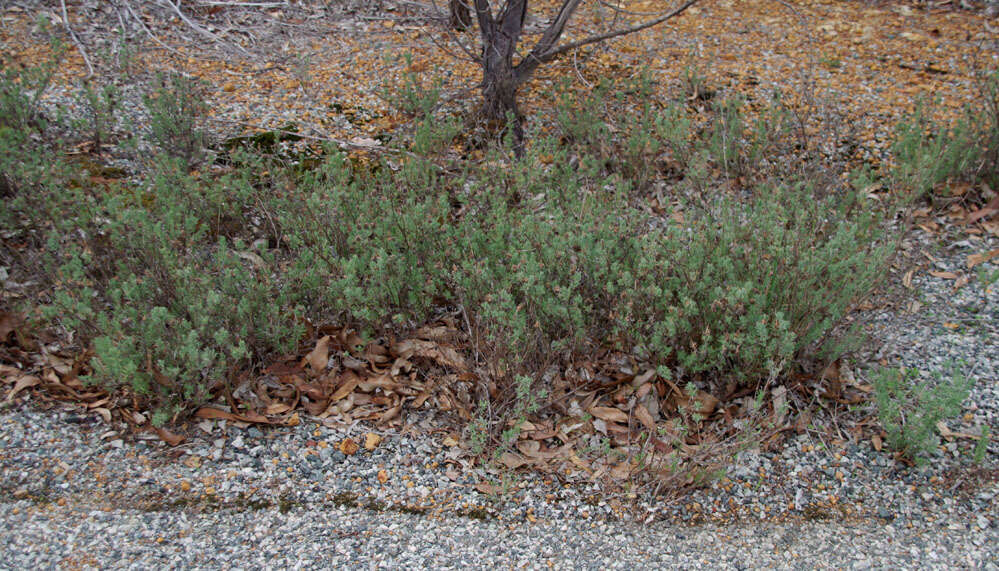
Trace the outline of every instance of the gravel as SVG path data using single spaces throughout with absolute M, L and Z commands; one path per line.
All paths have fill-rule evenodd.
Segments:
M 132 433 L 73 410 L 41 410 L 29 400 L 6 408 L 0 417 L 0 549 L 6 554 L 0 568 L 83 566 L 123 568 L 174 567 L 464 567 L 468 565 L 618 568 L 680 566 L 723 568 L 774 567 L 962 567 L 995 569 L 999 560 L 999 455 L 993 444 L 980 467 L 970 463 L 972 441 L 945 442 L 923 468 L 906 467 L 864 439 L 837 438 L 830 426 L 796 435 L 775 451 L 749 450 L 740 454 L 724 478 L 673 502 L 639 492 L 632 498 L 590 485 L 562 485 L 535 474 L 515 474 L 505 479 L 470 464 L 461 448 L 430 430 L 377 434 L 385 438 L 369 450 L 363 446 L 370 427 L 326 425 L 308 418 L 296 427 L 242 428 L 219 421 L 202 421 L 195 437 L 171 449 L 152 435 Z M 930 372 L 962 360 L 977 379 L 963 417 L 952 422 L 953 430 L 972 433 L 988 422 L 995 434 L 999 404 L 996 373 L 999 288 L 976 279 L 952 292 L 953 280 L 931 277 L 923 271 L 911 279 L 923 306 L 915 313 L 875 311 L 868 331 L 882 335 L 879 351 L 866 357 Z M 964 242 L 938 252 L 933 270 L 960 272 L 967 256 L 996 246 L 987 242 Z M 348 437 L 363 445 L 355 455 L 345 455 L 338 447 Z M 497 484 L 499 493 L 479 493 L 476 483 Z M 946 325 L 969 313 L 976 317 L 958 328 Z M 427 415 L 413 428 L 432 428 L 435 419 Z M 857 363 L 856 375 L 862 379 L 868 370 Z

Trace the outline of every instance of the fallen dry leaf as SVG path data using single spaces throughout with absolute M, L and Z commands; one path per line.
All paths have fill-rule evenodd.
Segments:
M 591 407 L 588 411 L 591 415 L 599 419 L 609 422 L 615 422 L 624 424 L 628 423 L 629 418 L 627 414 L 619 409 L 610 407 Z
M 350 394 L 358 385 L 361 379 L 352 371 L 347 371 L 343 374 L 344 379 L 339 387 L 336 391 L 330 398 L 330 402 L 334 403 L 341 400 Z
M 502 487 L 482 482 L 475 485 L 474 488 L 481 493 L 489 495 L 496 495 L 502 492 Z
M 408 359 L 414 356 L 431 359 L 439 364 L 455 370 L 467 370 L 467 365 L 464 358 L 452 347 L 440 344 L 436 342 L 419 339 L 409 339 L 397 343 L 392 346 L 392 352 L 403 359 Z
M 570 462 L 578 468 L 588 473 L 592 473 L 592 470 L 590 466 L 590 463 L 582 459 L 574 452 L 570 452 L 569 457 Z
M 2 312 L 0 315 L 0 344 L 4 343 L 10 334 L 16 330 L 20 323 L 20 318 L 15 314 L 6 312 Z
M 365 435 L 365 439 L 364 448 L 369 451 L 373 450 L 383 441 L 383 437 L 374 433 L 368 433 Z
M 299 416 L 297 412 L 295 412 L 283 423 L 287 426 L 297 426 L 301 421 Z
M 314 373 L 318 375 L 326 369 L 329 359 L 329 348 L 331 336 L 327 335 L 319 339 L 314 349 L 306 355 L 304 362 L 310 366 Z
M 959 277 L 956 273 L 947 271 L 931 271 L 929 272 L 932 276 L 944 279 L 956 279 Z
M 695 400 L 698 404 L 697 412 L 706 417 L 711 415 L 716 409 L 719 403 L 719 399 L 704 391 L 699 391 Z
M 359 448 L 358 444 L 354 442 L 351 438 L 347 438 L 340 442 L 338 447 L 339 451 L 348 456 L 352 456 L 358 452 Z
M 154 427 L 154 430 L 159 437 L 170 446 L 177 446 L 185 440 L 184 436 L 177 435 L 164 428 Z
M 540 442 L 533 440 L 524 440 L 517 442 L 516 447 L 521 453 L 528 457 L 537 457 L 540 451 Z
M 358 383 L 358 387 L 365 392 L 371 392 L 378 388 L 382 389 L 384 391 L 395 391 L 403 386 L 396 382 L 388 375 L 380 375 L 362 380 Z
M 264 416 L 248 410 L 245 414 L 236 414 L 213 407 L 201 407 L 196 411 L 194 416 L 198 418 L 209 419 L 213 420 L 222 419 L 241 422 L 265 424 L 269 424 L 272 422 Z
M 633 411 L 636 417 L 648 430 L 653 431 L 657 428 L 654 419 L 645 406 L 641 404 L 637 404 Z
M 882 440 L 880 436 L 875 434 L 871 438 L 872 444 L 876 451 L 880 452 L 882 449 Z
M 12 366 L 0 364 L 0 378 L 2 378 L 5 383 L 12 383 L 23 374 L 22 370 Z
M 389 478 L 387 472 L 384 470 L 379 470 L 377 474 L 378 481 L 382 484 L 385 484 L 388 480 Z
M 982 208 L 968 215 L 967 222 L 970 224 L 989 217 L 993 214 L 999 212 L 999 196 L 993 199 L 986 205 Z
M 264 415 L 277 415 L 282 414 L 292 409 L 293 407 L 287 403 L 279 402 L 275 402 L 267 406 L 264 410 Z
M 500 462 L 510 469 L 516 469 L 529 463 L 529 460 L 521 455 L 509 452 L 504 452 L 500 458 Z
M 969 255 L 967 258 L 967 268 L 972 269 L 977 265 L 991 260 L 999 256 L 999 249 L 995 249 L 984 253 Z
M 17 378 L 13 388 L 9 391 L 6 397 L 6 401 L 11 401 L 17 393 L 26 388 L 38 385 L 42 382 L 37 376 L 29 375 L 25 375 Z
M 388 423 L 398 417 L 403 405 L 402 405 L 401 401 L 397 405 L 390 408 L 381 413 L 378 417 L 376 422 L 381 425 Z
M 961 438 L 977 440 L 981 439 L 981 435 L 971 434 L 969 433 L 952 431 L 943 421 L 939 421 L 935 426 L 942 437 L 950 439 L 957 438 Z
M 616 465 L 611 469 L 610 473 L 611 477 L 617 480 L 622 480 L 626 479 L 630 476 L 632 469 L 630 463 L 626 461 L 622 461 L 622 462 Z

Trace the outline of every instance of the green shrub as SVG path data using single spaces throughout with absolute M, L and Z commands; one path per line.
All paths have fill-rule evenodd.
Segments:
M 942 374 L 937 372 L 933 381 L 916 382 L 918 375 L 916 370 L 892 369 L 879 369 L 872 378 L 879 418 L 886 432 L 888 445 L 910 460 L 921 464 L 926 462 L 925 456 L 931 453 L 940 441 L 935 433 L 937 422 L 960 414 L 962 402 L 967 398 L 974 380 L 952 370 L 952 378 L 944 379 Z
M 77 119 L 78 128 L 88 130 L 88 134 L 92 144 L 94 153 L 100 154 L 104 146 L 111 141 L 117 122 L 117 114 L 120 96 L 117 86 L 112 83 L 108 84 L 98 85 L 90 80 L 83 80 L 77 98 L 80 106 L 84 111 L 84 116 Z
M 157 147 L 170 156 L 179 159 L 191 169 L 204 160 L 209 142 L 208 134 L 199 127 L 207 114 L 208 107 L 203 98 L 204 85 L 198 81 L 179 74 L 158 75 L 152 90 L 143 97 L 150 121 L 150 139 Z
M 404 74 L 403 80 L 401 84 L 382 90 L 382 98 L 404 114 L 414 118 L 424 119 L 432 115 L 439 102 L 441 93 L 441 82 L 437 79 L 428 86 L 416 71 L 407 70 Z M 412 54 L 403 54 L 403 60 L 408 69 L 412 69 Z
M 898 188 L 908 190 L 916 198 L 927 196 L 938 184 L 959 176 L 965 175 L 976 166 L 982 152 L 978 135 L 970 117 L 962 117 L 950 128 L 938 126 L 925 116 L 925 112 L 920 108 L 898 126 L 893 152 L 896 163 L 892 172 Z
M 0 210 L 0 225 L 6 231 L 28 232 L 58 226 L 64 230 L 73 228 L 72 220 L 67 221 L 64 212 L 72 212 L 71 205 L 78 197 L 67 197 L 67 193 L 76 195 L 75 188 L 66 193 L 61 189 L 68 181 L 78 179 L 81 173 L 75 172 L 63 161 L 53 134 L 57 121 L 43 113 L 39 100 L 51 81 L 62 51 L 57 45 L 52 59 L 33 67 L 5 66 L 0 75 L 0 201 L 4 202 Z M 44 243 L 44 237 L 39 233 L 33 233 L 30 238 L 37 243 Z
M 926 197 L 941 183 L 953 180 L 985 181 L 993 186 L 999 184 L 999 125 L 999 73 L 993 70 L 980 76 L 978 80 L 979 91 L 978 104 L 966 107 L 963 113 L 951 125 L 943 125 L 927 117 L 925 107 L 921 105 L 897 127 L 893 151 L 895 163 L 891 173 L 897 187 L 911 192 L 914 198 Z
M 824 342 L 837 324 L 880 281 L 895 244 L 883 227 L 881 216 L 854 190 L 820 197 L 805 182 L 768 188 L 760 187 L 749 200 L 724 195 L 707 205 L 699 201 L 686 204 L 687 225 L 667 227 L 642 237 L 642 256 L 633 271 L 619 272 L 615 281 L 627 300 L 617 312 L 621 332 L 629 332 L 633 342 L 643 344 L 664 360 L 670 360 L 687 372 L 715 371 L 749 384 L 780 370 L 814 344 Z
M 546 403 L 545 370 L 569 353 L 612 347 L 637 353 L 686 382 L 694 378 L 752 386 L 783 373 L 795 359 L 831 346 L 838 323 L 881 277 L 894 244 L 881 211 L 852 189 L 818 187 L 799 180 L 748 180 L 739 192 L 713 190 L 716 172 L 750 171 L 783 136 L 778 121 L 746 123 L 738 106 L 726 107 L 724 124 L 695 134 L 686 111 L 649 105 L 613 137 L 596 111 L 582 119 L 562 116 L 571 138 L 536 137 L 522 159 L 511 161 L 503 149 L 491 150 L 484 162 L 442 166 L 433 154 L 456 134 L 456 126 L 424 120 L 418 153 L 371 159 L 330 150 L 316 168 L 285 164 L 274 156 L 234 149 L 227 173 L 189 174 L 190 152 L 154 159 L 143 180 L 97 190 L 84 185 L 53 185 L 48 216 L 76 229 L 49 234 L 48 267 L 56 282 L 46 312 L 95 348 L 93 381 L 112 389 L 127 385 L 148 399 L 160 422 L 206 401 L 215 387 L 270 356 L 291 351 L 300 340 L 303 322 L 347 324 L 367 332 L 400 334 L 432 317 L 443 305 L 464 313 L 476 349 L 497 388 L 481 413 L 489 443 L 503 443 L 503 432 Z M 655 213 L 636 200 L 634 190 L 650 183 L 661 154 L 673 152 L 694 184 L 678 184 L 669 200 L 676 210 Z M 161 108 L 162 132 L 184 139 L 195 131 L 173 103 Z M 149 102 L 151 111 L 182 95 L 177 83 Z
M 974 464 L 979 465 L 983 462 L 988 451 L 988 447 L 991 441 L 991 432 L 988 425 L 984 425 L 979 438 L 975 445 L 972 455 L 972 460 Z
M 269 353 L 293 350 L 303 331 L 293 301 L 273 270 L 274 257 L 265 249 L 258 252 L 233 235 L 243 232 L 242 203 L 229 204 L 239 194 L 222 192 L 214 184 L 189 177 L 184 164 L 163 157 L 144 186 L 121 189 L 103 196 L 90 223 L 94 237 L 86 251 L 53 241 L 49 253 L 62 262 L 57 271 L 61 283 L 49 315 L 84 331 L 83 324 L 91 326 L 95 355 L 91 380 L 110 390 L 127 385 L 146 398 L 162 419 L 206 401 L 212 387 L 229 380 L 236 371 Z M 224 178 L 219 185 L 232 183 Z

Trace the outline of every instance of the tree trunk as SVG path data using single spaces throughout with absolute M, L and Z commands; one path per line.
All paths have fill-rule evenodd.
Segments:
M 504 128 L 511 127 L 514 141 L 514 149 L 519 156 L 523 149 L 524 136 L 521 117 L 516 102 L 517 92 L 521 82 L 513 66 L 513 57 L 516 46 L 516 39 L 497 33 L 484 50 L 482 63 L 483 73 L 482 93 L 484 101 L 483 115 L 492 128 Z
M 450 18 L 450 25 L 452 29 L 459 31 L 463 31 L 470 27 L 472 23 L 470 8 L 468 2 L 471 0 L 449 0 Z

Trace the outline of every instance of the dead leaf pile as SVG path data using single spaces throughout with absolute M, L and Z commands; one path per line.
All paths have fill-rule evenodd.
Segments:
M 351 329 L 326 329 L 311 351 L 300 359 L 289 358 L 265 368 L 258 377 L 243 379 L 230 395 L 228 410 L 208 405 L 195 412 L 197 417 L 263 424 L 288 424 L 299 408 L 315 417 L 347 423 L 364 420 L 381 425 L 399 425 L 404 408 L 419 408 L 429 401 L 443 410 L 462 409 L 467 416 L 471 399 L 456 398 L 455 392 L 463 382 L 469 384 L 476 380 L 458 349 L 447 340 L 461 340 L 463 334 L 451 324 L 443 323 L 418 329 L 414 337 L 394 342 L 386 340 L 365 341 Z M 434 377 L 456 382 L 433 382 Z M 369 439 L 365 445 L 377 446 Z

